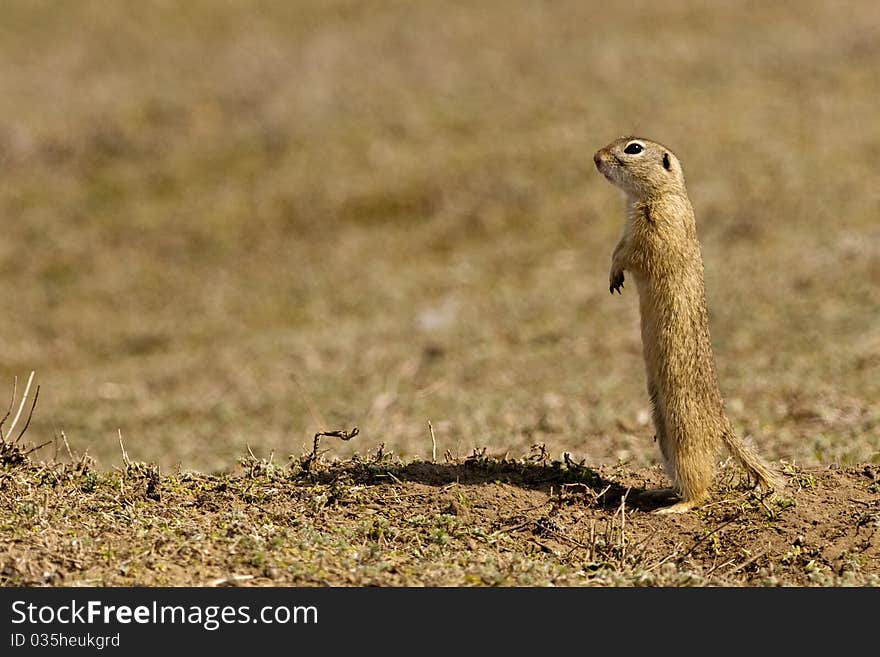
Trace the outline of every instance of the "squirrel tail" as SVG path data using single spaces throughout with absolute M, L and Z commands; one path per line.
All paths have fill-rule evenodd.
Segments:
M 785 485 L 785 481 L 781 474 L 768 464 L 752 449 L 743 442 L 731 428 L 723 433 L 723 442 L 731 454 L 737 459 L 753 481 L 765 491 L 780 491 Z

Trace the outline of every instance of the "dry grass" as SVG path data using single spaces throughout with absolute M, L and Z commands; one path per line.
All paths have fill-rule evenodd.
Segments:
M 880 469 L 876 465 L 833 470 L 787 468 L 789 484 L 784 494 L 770 500 L 737 487 L 734 472 L 725 471 L 713 502 L 692 513 L 673 518 L 651 514 L 639 492 L 660 483 L 657 469 L 634 471 L 623 467 L 592 469 L 572 462 L 548 461 L 544 452 L 517 459 L 495 459 L 477 451 L 468 458 L 435 464 L 425 461 L 403 462 L 380 449 L 344 463 L 313 459 L 311 454 L 282 463 L 246 456 L 234 473 L 210 475 L 185 471 L 162 475 L 155 466 L 129 460 L 112 472 L 98 472 L 81 456 L 72 464 L 27 464 L 0 470 L 0 535 L 0 585 L 142 585 L 335 585 L 424 585 L 803 586 L 880 586 Z

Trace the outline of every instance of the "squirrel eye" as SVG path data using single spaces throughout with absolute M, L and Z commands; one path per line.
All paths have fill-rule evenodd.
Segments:
M 629 142 L 624 149 L 624 153 L 631 155 L 635 155 L 641 153 L 644 149 L 641 143 L 635 142 Z

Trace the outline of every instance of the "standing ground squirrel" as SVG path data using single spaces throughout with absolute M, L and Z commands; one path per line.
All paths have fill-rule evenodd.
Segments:
M 683 513 L 700 504 L 706 497 L 716 469 L 716 460 L 723 444 L 734 455 L 754 481 L 764 489 L 781 489 L 782 481 L 778 474 L 739 439 L 725 413 L 717 381 L 707 318 L 703 265 L 694 214 L 679 161 L 668 148 L 646 139 L 623 137 L 600 149 L 593 158 L 599 171 L 626 194 L 626 222 L 623 234 L 613 253 L 610 274 L 611 294 L 623 287 L 625 270 L 633 274 L 639 294 L 643 349 L 654 425 L 667 472 L 681 501 L 657 511 L 663 513 Z

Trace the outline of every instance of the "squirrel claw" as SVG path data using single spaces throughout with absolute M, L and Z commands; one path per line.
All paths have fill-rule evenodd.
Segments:
M 616 274 L 612 274 L 610 282 L 609 291 L 613 295 L 615 291 L 619 294 L 622 294 L 620 290 L 624 287 L 624 276 L 622 272 Z

